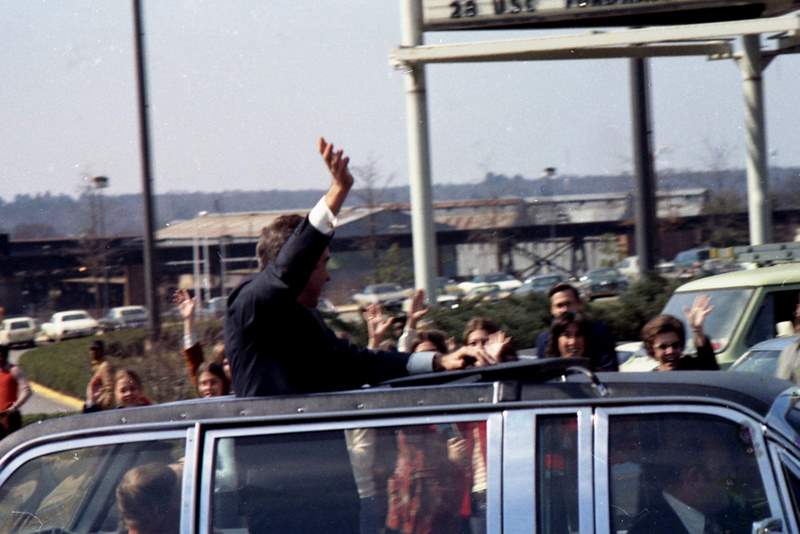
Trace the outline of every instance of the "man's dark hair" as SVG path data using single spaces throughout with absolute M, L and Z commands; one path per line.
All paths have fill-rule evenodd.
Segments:
M 438 352 L 442 354 L 445 354 L 449 352 L 447 347 L 446 334 L 440 330 L 432 329 L 427 330 L 422 330 L 417 333 L 417 338 L 412 346 L 412 353 L 423 342 L 427 341 L 433 344 Z
M 0 345 L 0 358 L 2 358 L 6 360 L 8 360 L 9 354 L 9 347 L 5 345 Z
M 549 290 L 548 295 L 548 300 L 552 298 L 556 293 L 567 291 L 571 291 L 575 297 L 576 300 L 580 301 L 580 295 L 578 291 L 574 286 L 566 282 L 562 282 L 555 285 Z
M 91 343 L 89 350 L 92 354 L 92 358 L 101 359 L 105 356 L 105 343 L 101 340 L 96 340 Z
M 177 475 L 169 466 L 158 463 L 151 463 L 130 469 L 125 473 L 116 490 L 116 500 L 121 515 L 127 527 L 134 528 L 143 534 L 158 534 L 170 532 L 177 532 L 180 519 L 180 487 Z
M 681 345 L 685 347 L 685 328 L 682 322 L 678 319 L 671 315 L 663 314 L 657 316 L 646 323 L 642 330 L 642 339 L 648 355 L 653 356 L 654 351 L 653 346 L 656 336 L 661 334 L 674 333 L 678 335 Z
M 264 270 L 268 264 L 276 258 L 280 250 L 294 231 L 303 221 L 304 217 L 298 214 L 289 214 L 277 217 L 271 224 L 262 228 L 261 233 L 256 248 L 256 255 L 258 259 L 258 266 L 260 271 Z

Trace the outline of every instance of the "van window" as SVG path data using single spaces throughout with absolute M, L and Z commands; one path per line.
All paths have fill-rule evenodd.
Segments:
M 0 532 L 7 533 L 50 532 L 113 532 L 124 531 L 117 503 L 117 488 L 127 472 L 141 466 L 157 466 L 173 469 L 179 485 L 181 468 L 179 463 L 184 451 L 183 440 L 166 440 L 155 442 L 139 442 L 73 449 L 45 455 L 32 459 L 16 470 L 0 489 Z M 173 508 L 156 518 L 170 524 L 176 524 L 176 518 L 166 516 L 180 511 Z M 151 515 L 158 512 L 150 505 Z M 180 485 L 175 490 L 179 499 Z M 162 494 L 160 498 L 165 502 L 166 496 Z M 162 530 L 167 534 L 173 530 Z
M 770 517 L 766 494 L 756 459 L 749 428 L 714 416 L 694 414 L 650 414 L 611 417 L 609 427 L 608 456 L 611 532 L 621 534 L 667 533 L 691 531 L 716 532 L 750 532 L 752 523 Z
M 784 321 L 793 321 L 798 301 L 798 289 L 767 292 L 759 308 L 755 318 L 746 335 L 746 345 L 751 346 L 759 342 L 776 336 L 776 323 Z
M 690 308 L 695 298 L 701 295 L 709 295 L 714 308 L 713 312 L 707 318 L 704 325 L 704 331 L 711 341 L 715 351 L 724 350 L 730 341 L 731 336 L 743 310 L 749 301 L 753 293 L 752 289 L 745 288 L 743 289 L 723 289 L 704 291 L 677 292 L 673 294 L 664 309 L 663 313 L 672 315 L 684 322 L 684 326 L 690 331 L 685 323 L 684 308 Z M 687 351 L 692 352 L 694 348 L 691 336 L 687 336 Z
M 460 532 L 472 521 L 485 525 L 487 465 L 486 448 L 486 423 L 482 421 L 383 428 L 368 428 L 222 438 L 216 441 L 215 464 L 211 501 L 212 530 L 247 529 L 251 532 L 316 532 L 337 533 L 394 531 L 399 532 Z

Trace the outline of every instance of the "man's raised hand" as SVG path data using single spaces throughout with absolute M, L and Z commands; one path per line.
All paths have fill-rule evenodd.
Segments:
M 336 150 L 333 144 L 328 142 L 322 137 L 319 138 L 319 151 L 331 175 L 332 179 L 329 190 L 325 196 L 326 203 L 333 214 L 337 215 L 352 186 L 354 181 L 348 167 L 349 161 L 349 157 L 345 156 L 342 149 Z

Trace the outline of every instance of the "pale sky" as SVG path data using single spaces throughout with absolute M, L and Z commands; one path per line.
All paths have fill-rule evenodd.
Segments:
M 356 164 L 372 159 L 383 173 L 396 175 L 393 185 L 406 185 L 405 101 L 402 74 L 389 66 L 388 54 L 400 41 L 399 1 L 395 0 L 150 0 L 144 1 L 156 192 L 322 188 L 328 183 L 314 147 L 320 133 L 346 148 Z M 108 194 L 140 192 L 140 181 L 131 4 L 130 0 L 0 0 L 0 124 L 0 197 L 8 201 L 17 193 L 76 193 L 84 176 L 104 174 L 112 180 Z M 572 175 L 630 172 L 631 155 L 627 60 L 448 65 L 428 66 L 433 182 L 480 182 L 487 171 L 537 178 L 548 165 Z M 661 167 L 704 168 L 711 157 L 708 145 L 728 150 L 730 167 L 743 167 L 743 101 L 740 74 L 733 61 L 707 61 L 704 57 L 652 60 L 655 141 Z M 778 57 L 765 73 L 765 84 L 770 165 L 800 165 L 800 55 Z M 537 32 L 512 32 L 428 34 L 428 43 L 535 36 Z

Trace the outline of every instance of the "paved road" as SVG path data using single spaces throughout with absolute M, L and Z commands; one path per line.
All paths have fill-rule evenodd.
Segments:
M 70 412 L 74 412 L 75 410 L 66 405 L 38 394 L 34 392 L 28 401 L 21 407 L 21 414 L 36 413 L 47 413 Z M 10 355 L 10 362 L 17 365 L 19 358 L 26 350 L 11 350 Z

